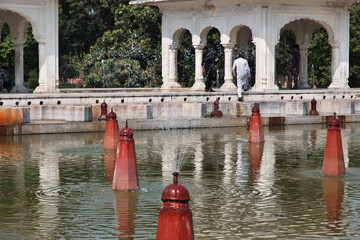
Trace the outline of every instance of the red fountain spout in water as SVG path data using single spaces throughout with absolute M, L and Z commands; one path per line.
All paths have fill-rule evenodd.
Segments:
M 345 168 L 343 152 L 341 135 L 340 126 L 340 121 L 336 118 L 336 114 L 334 112 L 334 117 L 329 120 L 328 127 L 326 142 L 324 154 L 323 164 L 322 171 L 322 175 L 327 176 L 341 176 L 345 175 Z
M 105 99 L 102 104 L 100 106 L 101 110 L 101 114 L 99 118 L 97 119 L 100 121 L 106 121 L 107 119 L 107 102 L 106 104 Z
M 188 190 L 182 185 L 178 183 L 178 173 L 173 173 L 174 177 L 173 180 L 173 184 L 168 185 L 163 191 L 161 200 L 163 201 L 162 206 L 160 210 L 156 238 L 158 240 L 194 240 L 193 226 L 192 215 L 189 205 L 190 196 Z
M 120 140 L 117 149 L 115 168 L 113 180 L 113 184 L 112 186 L 113 190 L 124 191 L 129 191 L 136 190 L 139 188 L 137 168 L 136 160 L 135 147 L 133 136 L 133 132 L 131 128 L 129 129 L 126 121 L 126 125 L 120 132 Z
M 217 98 L 214 103 L 214 108 L 212 112 L 210 113 L 210 117 L 217 118 L 222 118 L 223 114 L 219 109 L 219 102 Z
M 117 149 L 117 147 L 119 140 L 119 135 L 118 122 L 116 119 L 116 115 L 112 108 L 111 107 L 111 111 L 107 116 L 107 121 L 105 130 L 105 134 L 104 138 L 103 147 L 104 150 L 108 150 Z
M 319 115 L 318 110 L 317 112 L 316 107 L 317 102 L 314 97 L 313 100 L 311 102 L 311 109 L 309 113 L 310 116 L 315 116 Z
M 264 142 L 264 137 L 261 119 L 260 110 L 258 106 L 257 108 L 256 104 L 252 109 L 252 113 L 250 122 L 249 135 L 248 142 L 251 143 L 257 143 Z

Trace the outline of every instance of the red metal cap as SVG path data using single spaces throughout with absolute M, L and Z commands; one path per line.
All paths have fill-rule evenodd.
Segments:
M 188 190 L 182 185 L 177 183 L 177 173 L 174 173 L 174 183 L 167 186 L 163 191 L 161 200 L 164 201 L 188 201 L 190 200 L 190 196 Z
M 259 113 L 260 111 L 259 107 L 255 105 L 252 109 L 252 113 Z
M 120 131 L 120 136 L 133 136 L 133 132 L 131 128 L 128 128 L 128 125 L 126 121 L 126 124 L 124 128 Z
M 314 97 L 311 101 L 311 103 L 317 103 L 317 102 Z
M 110 109 L 112 110 L 108 113 L 107 117 L 108 119 L 112 118 L 116 119 L 116 117 L 117 117 L 115 112 L 113 112 L 113 108 Z
M 339 121 L 336 117 L 336 113 L 335 112 L 333 118 L 330 119 L 328 125 L 331 126 L 340 126 L 340 122 Z
M 106 108 L 107 106 L 107 102 L 106 104 L 105 99 L 101 105 L 100 104 L 101 108 Z

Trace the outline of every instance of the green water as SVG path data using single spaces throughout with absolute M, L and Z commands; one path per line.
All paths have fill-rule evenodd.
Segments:
M 342 135 L 347 177 L 327 179 L 321 177 L 322 161 L 326 137 L 326 126 L 318 125 L 291 126 L 279 128 L 264 128 L 265 145 L 254 146 L 262 153 L 258 159 L 247 143 L 247 128 L 201 129 L 190 132 L 178 129 L 181 140 L 172 142 L 159 131 L 134 132 L 140 186 L 142 190 L 132 193 L 114 192 L 111 187 L 111 156 L 102 150 L 103 133 L 43 135 L 0 137 L 0 239 L 126 239 L 155 239 L 162 191 L 172 180 L 171 160 L 175 146 L 180 143 L 189 150 L 185 157 L 179 180 L 190 192 L 190 205 L 193 215 L 195 239 L 360 239 L 360 124 L 348 124 L 342 128 Z

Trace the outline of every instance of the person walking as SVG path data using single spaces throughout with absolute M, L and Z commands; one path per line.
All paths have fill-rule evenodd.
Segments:
M 249 88 L 250 74 L 250 69 L 248 63 L 248 61 L 244 58 L 244 54 L 243 53 L 239 53 L 238 58 L 234 61 L 232 69 L 233 74 L 237 79 L 237 89 L 238 99 L 239 101 L 243 101 L 242 92 L 244 87 L 247 90 Z
M 218 60 L 216 56 L 216 50 L 215 50 L 213 45 L 212 44 L 208 44 L 206 47 L 207 50 L 206 51 L 203 58 L 202 65 L 203 69 L 203 73 L 205 73 L 205 91 L 208 92 L 213 92 L 212 87 L 213 80 L 214 82 L 215 80 L 215 74 L 214 67 Z

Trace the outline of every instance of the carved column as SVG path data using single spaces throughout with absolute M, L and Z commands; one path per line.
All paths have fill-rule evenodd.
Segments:
M 46 79 L 46 68 L 47 70 L 46 63 L 46 46 L 45 41 L 39 39 L 39 41 L 37 38 L 38 43 L 39 53 L 39 86 L 35 89 L 34 93 L 45 93 L 47 92 Z
M 168 82 L 166 88 L 179 88 L 181 87 L 179 83 L 177 81 L 177 43 L 173 42 L 169 47 L 169 71 Z
M 332 81 L 329 87 L 330 88 L 340 88 L 340 79 L 339 75 L 340 69 L 340 49 L 338 44 L 333 44 L 332 47 L 332 60 L 331 65 Z
M 204 79 L 202 71 L 202 67 L 203 49 L 204 45 L 200 44 L 202 45 L 194 45 L 195 51 L 195 82 L 191 89 L 194 90 L 204 90 L 205 88 Z
M 233 48 L 234 44 L 223 44 L 225 53 L 224 74 L 224 83 L 221 87 L 220 89 L 222 90 L 231 91 L 238 89 L 237 88 L 233 82 L 232 69 L 232 65 L 233 61 L 232 60 L 232 56 Z
M 15 57 L 15 85 L 11 91 L 14 92 L 27 92 L 27 90 L 24 86 L 24 50 L 23 44 L 24 46 L 25 41 L 15 41 L 17 42 L 12 42 L 14 43 Z
M 299 86 L 297 86 L 301 89 L 306 89 L 311 88 L 308 83 L 308 68 L 307 70 L 308 56 L 307 51 L 309 47 L 308 45 L 304 45 L 300 46 L 300 54 L 299 73 Z

